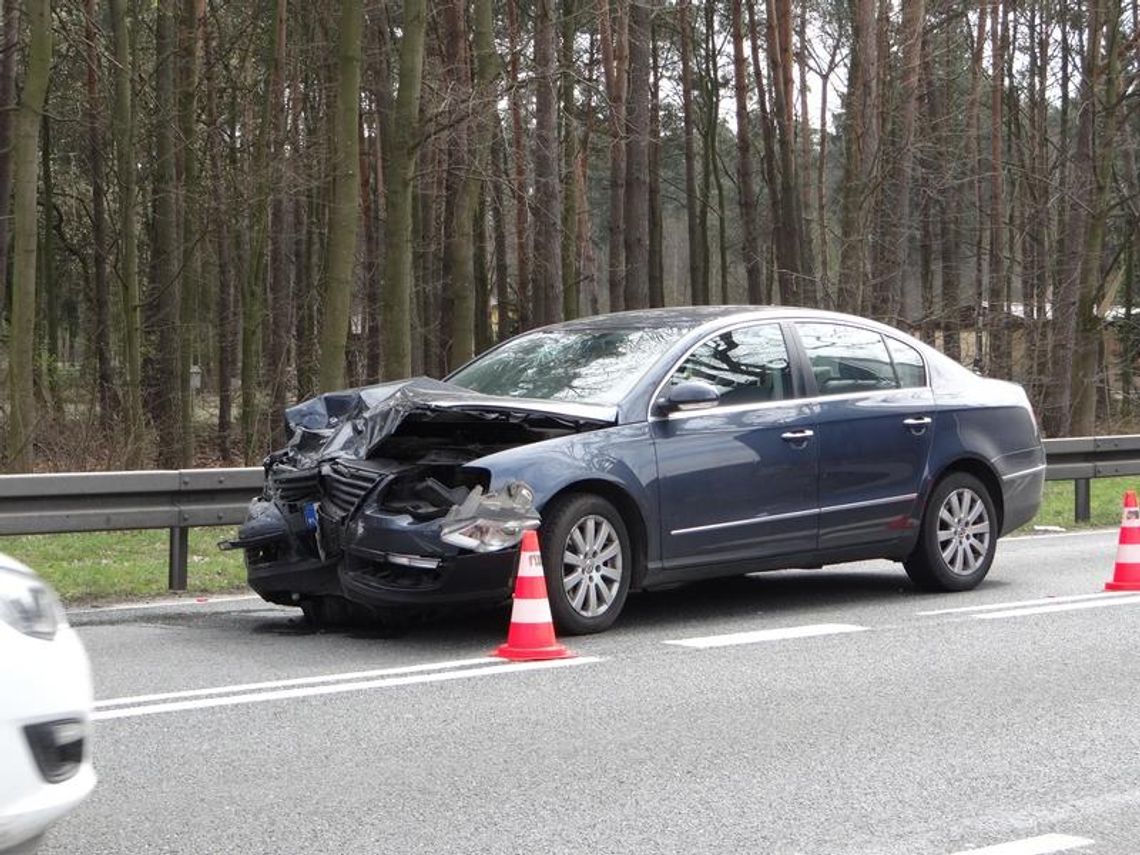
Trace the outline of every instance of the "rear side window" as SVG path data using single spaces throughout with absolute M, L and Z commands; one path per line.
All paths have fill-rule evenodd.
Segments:
M 780 327 L 773 323 L 738 329 L 719 334 L 701 344 L 682 364 L 670 379 L 670 386 L 687 381 L 701 381 L 718 388 L 721 406 L 727 406 L 775 401 L 793 397 L 789 356 Z
M 921 356 L 917 350 L 909 345 L 887 336 L 886 341 L 892 358 L 900 386 L 904 388 L 921 387 L 926 386 L 926 375 L 924 363 Z
M 876 332 L 847 325 L 823 323 L 798 323 L 797 328 L 821 395 L 836 395 L 899 388 L 890 354 L 882 336 Z

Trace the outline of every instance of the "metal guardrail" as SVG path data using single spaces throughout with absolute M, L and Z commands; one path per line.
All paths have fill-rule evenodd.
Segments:
M 169 536 L 168 584 L 171 591 L 187 589 L 188 537 L 189 528 L 239 524 L 245 519 L 250 499 L 261 492 L 265 472 L 259 468 L 240 468 L 23 475 L 0 475 L 0 535 L 168 528 Z
M 249 501 L 262 490 L 264 471 L 259 467 L 212 469 L 23 475 L 0 475 L 0 535 L 37 534 L 91 531 L 168 528 L 169 532 L 168 582 L 171 590 L 186 590 L 189 528 L 240 524 L 245 518 Z M 1074 513 L 1077 522 L 1090 519 L 1090 479 L 1140 473 L 1140 435 L 1046 439 L 1047 480 L 1073 480 L 1076 487 Z
M 1091 518 L 1090 479 L 1104 477 L 1140 474 L 1140 435 L 1116 435 L 1110 436 L 1048 439 L 1044 441 L 1047 458 L 1046 480 L 1073 480 L 1075 485 L 1074 496 L 1074 519 L 1079 522 L 1087 522 Z

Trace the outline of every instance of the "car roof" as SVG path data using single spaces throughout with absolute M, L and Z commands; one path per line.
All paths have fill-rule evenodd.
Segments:
M 626 311 L 596 315 L 550 325 L 544 329 L 572 330 L 577 329 L 650 329 L 668 326 L 691 329 L 713 321 L 749 316 L 771 314 L 786 310 L 786 307 L 776 306 L 684 306 Z
M 625 311 L 591 316 L 554 324 L 541 328 L 545 330 L 617 330 L 675 328 L 686 331 L 733 321 L 793 316 L 797 318 L 855 322 L 872 326 L 899 334 L 900 330 L 864 317 L 819 309 L 794 306 L 772 305 L 715 305 L 711 306 L 683 306 Z

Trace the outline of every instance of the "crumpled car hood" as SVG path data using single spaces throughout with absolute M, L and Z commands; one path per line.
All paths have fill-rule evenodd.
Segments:
M 458 426 L 474 422 L 503 421 L 537 426 L 546 425 L 568 431 L 584 431 L 615 424 L 619 415 L 615 406 L 482 395 L 446 382 L 421 377 L 412 379 L 322 394 L 287 409 L 284 414 L 287 430 L 291 437 L 287 446 L 267 457 L 266 466 L 286 462 L 296 467 L 312 466 L 320 461 L 338 457 L 368 458 L 412 416 L 417 420 Z

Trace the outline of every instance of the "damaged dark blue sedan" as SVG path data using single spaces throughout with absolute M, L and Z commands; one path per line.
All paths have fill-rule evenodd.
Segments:
M 1031 406 L 1019 385 L 977 376 L 930 347 L 888 326 L 842 314 L 782 307 L 691 307 L 612 314 L 537 329 L 506 341 L 441 381 L 417 379 L 322 395 L 286 411 L 291 443 L 266 459 L 266 489 L 230 546 L 244 549 L 251 586 L 268 601 L 299 606 L 313 619 L 332 621 L 358 616 L 393 625 L 458 604 L 497 604 L 510 598 L 522 532 L 538 526 L 554 621 L 564 634 L 604 631 L 618 617 L 630 591 L 717 576 L 879 558 L 901 562 L 914 584 L 927 590 L 960 591 L 976 587 L 991 569 L 997 538 L 1030 520 L 1040 504 L 1046 461 Z

